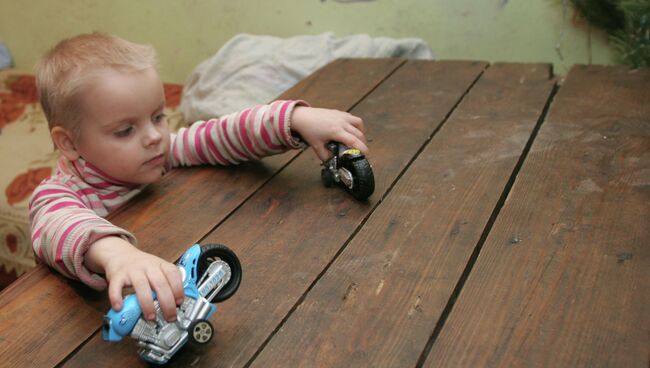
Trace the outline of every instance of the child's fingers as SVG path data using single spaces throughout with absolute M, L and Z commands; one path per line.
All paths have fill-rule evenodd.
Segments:
M 172 321 L 176 319 L 176 306 L 175 299 L 168 281 L 166 277 L 160 268 L 155 268 L 148 270 L 147 275 L 150 284 L 155 291 L 157 299 L 165 320 Z
M 316 154 L 319 159 L 324 162 L 328 160 L 332 155 L 332 154 L 326 147 L 324 143 L 322 144 L 313 145 L 312 147 Z
M 364 132 L 365 130 L 364 124 L 362 119 L 358 117 L 351 114 L 349 114 L 349 116 L 348 120 L 350 123 L 352 125 L 361 131 Z
M 355 136 L 351 134 L 347 134 L 344 138 L 341 139 L 341 142 L 347 146 L 356 148 L 363 152 L 365 154 L 367 154 L 369 150 L 365 143 Z
M 111 280 L 108 287 L 108 293 L 110 302 L 113 309 L 117 311 L 121 310 L 122 306 L 122 290 L 124 286 L 123 280 L 120 279 L 116 280 Z
M 169 284 L 175 301 L 177 305 L 182 304 L 184 299 L 184 293 L 183 282 L 181 274 L 177 266 L 170 263 L 161 263 L 161 269 Z
M 365 143 L 367 142 L 364 133 L 358 129 L 354 128 L 356 127 L 348 127 L 344 128 L 345 131 L 353 135 L 360 140 Z
M 139 272 L 131 276 L 131 282 L 143 314 L 146 320 L 152 320 L 155 318 L 155 314 L 151 289 L 148 278 L 143 274 Z

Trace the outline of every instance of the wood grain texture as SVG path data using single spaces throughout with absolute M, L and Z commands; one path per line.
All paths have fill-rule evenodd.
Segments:
M 511 192 L 443 329 L 434 344 L 425 367 L 648 367 L 650 314 L 650 149 L 650 69 L 632 71 L 622 67 L 573 67 L 553 102 L 548 117 L 544 122 Z
M 234 167 L 177 169 L 173 171 L 159 182 L 150 186 L 130 205 L 110 216 L 112 222 L 133 232 L 138 239 L 140 248 L 169 260 L 176 260 L 188 246 L 201 239 L 296 155 L 299 151 L 291 151 L 284 154 L 266 158 L 259 162 L 244 164 Z M 40 265 L 0 294 L 0 361 L 16 367 L 32 366 L 35 361 L 37 366 L 55 366 L 100 329 L 102 315 L 110 307 L 105 293 L 94 293 L 78 283 L 66 280 Z M 348 110 L 405 61 L 396 59 L 369 59 L 351 63 L 345 60 L 338 60 L 324 67 L 279 97 L 279 99 L 304 99 L 315 105 Z M 351 83 L 345 90 L 332 89 L 332 78 L 340 78 L 345 75 Z
M 351 111 L 364 119 L 368 137 L 371 141 L 371 157 L 376 179 L 376 191 L 368 203 L 359 203 L 338 188 L 324 188 L 321 183 L 319 162 L 311 152 L 301 155 L 262 188 L 220 226 L 206 238 L 205 242 L 222 242 L 233 248 L 240 257 L 244 271 L 242 286 L 233 298 L 220 305 L 214 323 L 218 333 L 209 345 L 199 349 L 184 349 L 170 362 L 170 366 L 245 366 L 289 313 L 297 302 L 355 231 L 424 143 L 485 67 L 484 63 L 408 61 Z M 96 336 L 69 362 L 69 366 L 85 366 L 91 363 L 101 366 L 135 366 L 142 364 L 135 354 L 135 348 L 127 344 L 109 345 Z M 348 83 L 347 75 L 337 82 L 343 87 Z M 421 90 L 429 90 L 431 94 L 422 94 Z
M 0 302 L 0 367 L 41 367 L 52 366 L 64 356 L 72 352 L 78 344 L 90 337 L 97 327 L 97 320 L 101 320 L 102 313 L 91 303 L 98 298 L 97 292 L 82 293 L 68 281 L 55 275 L 47 267 L 38 267 L 20 278 L 20 283 L 14 283 L 4 290 Z M 56 300 L 56 305 L 50 302 Z
M 415 367 L 493 211 L 496 206 L 550 96 L 553 86 L 548 65 L 497 64 L 488 68 L 461 103 L 362 228 L 254 362 L 253 367 Z

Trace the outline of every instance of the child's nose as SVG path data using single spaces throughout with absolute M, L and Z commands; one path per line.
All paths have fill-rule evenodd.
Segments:
M 145 136 L 145 145 L 147 146 L 159 144 L 162 139 L 162 133 L 152 124 L 148 124 L 147 129 Z

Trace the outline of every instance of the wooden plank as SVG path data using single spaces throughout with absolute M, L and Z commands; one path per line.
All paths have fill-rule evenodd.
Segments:
M 207 238 L 207 242 L 222 242 L 234 248 L 241 259 L 244 271 L 242 286 L 233 298 L 222 304 L 214 322 L 218 333 L 209 345 L 201 349 L 186 349 L 178 353 L 170 366 L 245 366 L 291 311 L 297 302 L 359 226 L 416 153 L 485 67 L 484 63 L 409 61 L 354 108 L 353 113 L 363 118 L 371 141 L 371 157 L 376 179 L 376 192 L 368 203 L 359 203 L 339 189 L 322 187 L 319 162 L 313 153 L 302 154 L 251 198 Z M 95 337 L 69 362 L 71 366 L 85 366 L 91 363 L 102 366 L 134 366 L 140 364 L 133 345 L 126 344 L 110 345 Z M 344 77 L 337 83 L 347 85 Z
M 558 94 L 511 192 L 444 327 L 434 344 L 425 366 L 432 367 L 648 367 L 648 332 L 650 325 L 650 232 L 648 222 L 650 215 L 650 69 L 632 71 L 622 67 L 573 67 Z
M 550 96 L 554 84 L 547 65 L 497 64 L 487 70 L 361 230 L 337 259 L 255 361 L 252 367 L 284 366 L 297 367 L 323 366 L 334 367 L 415 367 L 444 309 L 494 210 Z
M 52 366 L 61 359 L 61 353 L 71 351 L 71 342 L 83 342 L 90 335 L 88 331 L 97 327 L 96 319 L 102 317 L 94 307 L 87 304 L 88 299 L 83 298 L 64 278 L 53 277 L 47 267 L 38 267 L 20 278 L 20 283 L 13 283 L 3 291 L 0 301 L 0 356 L 3 367 L 39 367 Z M 60 334 L 62 338 L 53 338 L 52 332 Z M 58 303 L 54 306 L 47 302 L 55 299 Z M 30 301 L 30 305 L 25 305 L 24 300 Z M 56 321 L 52 320 L 52 316 L 56 316 Z
M 150 186 L 132 205 L 110 217 L 114 223 L 132 231 L 138 239 L 140 248 L 173 261 L 191 244 L 198 241 L 244 201 L 299 152 L 293 151 L 282 155 L 266 158 L 260 163 L 250 163 L 224 168 L 198 168 L 175 170 L 159 182 Z M 59 275 L 51 273 L 42 265 L 12 285 L 11 290 L 0 294 L 0 315 L 12 318 L 0 318 L 0 361 L 9 362 L 14 366 L 27 366 L 34 362 L 39 366 L 52 366 L 60 362 L 99 329 L 102 316 L 110 306 L 105 293 L 96 293 L 77 283 L 65 280 Z M 396 59 L 368 59 L 358 61 L 338 60 L 316 72 L 278 98 L 283 99 L 302 98 L 315 105 L 347 110 L 351 107 L 405 61 Z M 345 76 L 351 81 L 345 90 L 334 89 L 331 80 Z M 42 290 L 59 290 L 55 292 L 42 293 Z

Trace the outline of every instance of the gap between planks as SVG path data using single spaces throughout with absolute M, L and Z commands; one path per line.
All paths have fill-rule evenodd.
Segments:
M 506 201 L 534 141 L 547 115 L 556 94 L 560 87 L 556 82 L 554 85 L 537 122 L 511 175 L 485 227 L 453 291 L 448 300 L 427 344 L 425 346 L 416 365 L 417 368 L 421 368 L 424 364 L 436 340 L 443 328 L 448 317 L 452 311 L 457 299 L 471 272 L 477 260 L 483 246 L 498 216 Z M 549 78 L 551 80 L 552 74 Z

